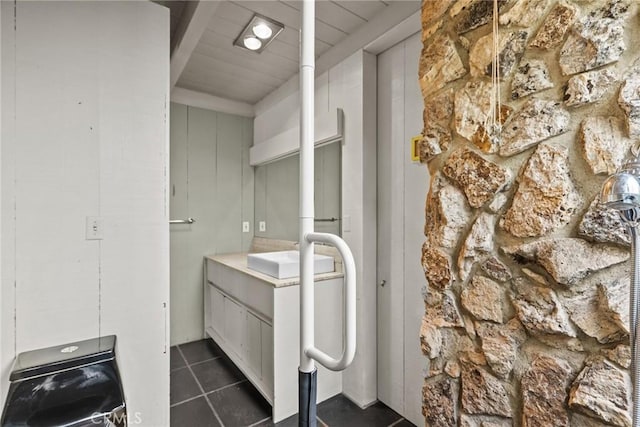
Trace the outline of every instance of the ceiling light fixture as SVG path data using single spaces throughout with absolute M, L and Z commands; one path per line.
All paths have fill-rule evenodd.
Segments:
M 252 30 L 253 32 L 258 38 L 263 39 L 267 39 L 271 37 L 273 33 L 272 29 L 266 24 L 266 23 L 262 22 L 257 25 L 253 26 Z
M 284 25 L 269 18 L 256 14 L 252 18 L 235 40 L 233 45 L 258 53 L 262 52 L 275 37 L 284 29 Z
M 250 50 L 255 51 L 261 48 L 262 46 L 262 42 L 257 38 L 252 36 L 248 36 L 244 38 L 243 43 L 244 47 L 245 47 Z

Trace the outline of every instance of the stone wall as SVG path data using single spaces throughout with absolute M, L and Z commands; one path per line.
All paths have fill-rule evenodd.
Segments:
M 499 427 L 504 426 L 630 426 L 630 351 L 628 343 L 629 239 L 616 214 L 600 207 L 596 196 L 604 179 L 620 165 L 634 140 L 640 139 L 640 108 L 630 102 L 640 96 L 640 3 L 629 0 L 500 0 L 499 38 L 502 110 L 497 113 L 504 127 L 498 141 L 486 136 L 484 126 L 491 108 L 492 0 L 426 0 L 423 4 L 423 42 L 419 78 L 425 102 L 423 138 L 420 145 L 421 162 L 428 164 L 432 180 L 427 198 L 425 236 L 422 259 L 427 285 L 424 292 L 425 310 L 420 339 L 426 359 L 423 410 L 427 426 Z

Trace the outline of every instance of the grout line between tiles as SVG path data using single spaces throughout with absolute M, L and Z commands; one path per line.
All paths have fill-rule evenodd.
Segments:
M 222 356 L 216 356 L 209 359 L 204 360 L 188 364 L 188 366 L 192 366 L 201 364 L 222 358 Z
M 184 403 L 188 403 L 189 402 L 197 399 L 204 396 L 201 394 L 194 396 L 170 405 L 170 408 L 180 405 Z
M 171 373 L 179 371 L 187 368 L 187 365 L 183 366 L 171 369 L 170 370 Z
M 197 377 L 195 375 L 190 365 L 186 365 L 189 370 L 189 371 L 195 380 L 200 390 L 204 396 L 206 402 L 209 406 L 220 425 L 221 427 L 225 427 L 225 426 L 221 419 L 219 415 L 207 397 L 205 392 Z M 178 345 L 178 350 L 184 359 L 184 357 L 182 351 Z
M 217 392 L 225 389 L 242 383 L 248 380 L 244 379 L 237 382 L 223 386 L 214 390 L 200 394 L 197 395 L 178 402 L 176 403 L 171 404 L 170 407 L 174 407 L 183 403 L 186 403 L 196 399 L 200 397 L 204 397 L 215 392 Z M 181 369 L 185 369 L 186 367 L 184 368 L 178 368 Z
M 271 419 L 273 417 L 267 417 L 254 423 L 248 426 L 249 427 L 253 427 L 258 426 L 258 425 Z
M 388 427 L 392 427 L 397 425 L 401 423 L 401 422 L 405 420 L 404 419 L 402 416 L 401 418 L 389 425 Z
M 241 384 L 248 381 L 247 379 L 242 379 L 244 380 L 237 381 L 237 382 L 226 385 L 219 388 L 205 393 L 207 395 L 214 394 L 212 393 L 218 392 L 231 387 Z
M 254 423 L 248 426 L 249 427 L 255 427 L 273 418 L 271 417 L 267 417 Z M 328 427 L 328 425 L 318 417 L 316 416 L 317 421 L 321 422 L 320 423 L 320 427 Z M 402 420 L 401 418 L 400 422 Z M 276 423 L 273 424 L 276 425 Z M 395 422 L 394 425 L 396 424 Z
M 181 359 L 184 363 L 184 367 L 185 367 L 189 364 L 188 363 L 186 359 L 183 355 L 180 349 L 179 350 L 179 345 L 176 345 L 174 346 L 178 352 Z

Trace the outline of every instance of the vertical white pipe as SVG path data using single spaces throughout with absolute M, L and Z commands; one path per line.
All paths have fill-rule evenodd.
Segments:
M 299 223 L 300 231 L 299 237 L 300 249 L 300 371 L 308 373 L 315 369 L 314 361 L 306 355 L 305 350 L 314 347 L 314 294 L 313 283 L 314 269 L 313 262 L 314 244 L 307 241 L 306 234 L 314 232 L 314 79 L 315 57 L 314 47 L 315 27 L 315 0 L 304 0 L 302 11 L 300 68 L 300 94 L 301 98 L 300 121 L 300 189 Z

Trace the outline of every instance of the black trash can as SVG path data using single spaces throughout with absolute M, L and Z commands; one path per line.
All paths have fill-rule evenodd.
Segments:
M 24 426 L 37 427 L 54 426 L 77 427 L 115 426 L 122 427 L 127 426 L 125 399 L 116 359 L 116 335 L 103 337 L 21 353 L 16 359 L 10 378 L 11 382 L 1 421 L 2 426 Z

